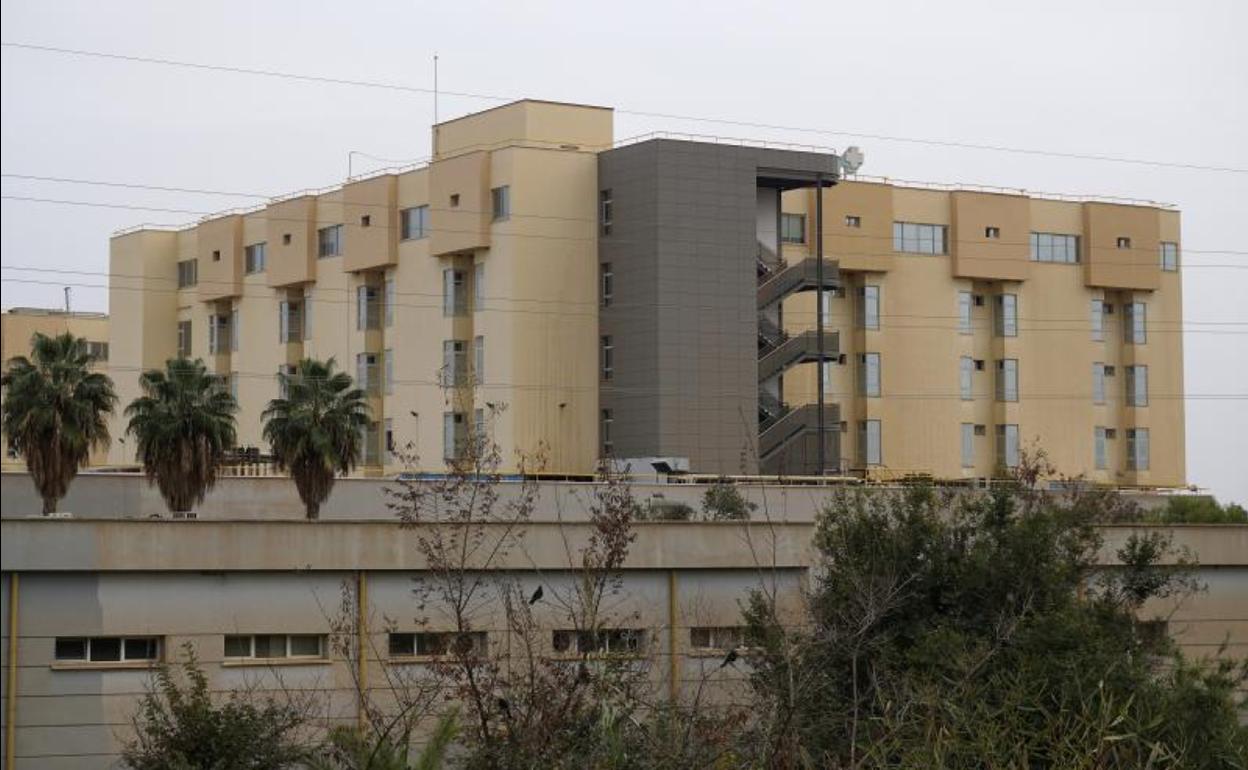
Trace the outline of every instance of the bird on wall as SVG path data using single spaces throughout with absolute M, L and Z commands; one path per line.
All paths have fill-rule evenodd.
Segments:
M 739 656 L 737 649 L 732 649 L 727 654 L 720 666 L 721 669 L 734 664 L 738 660 Z
M 533 605 L 537 602 L 541 600 L 544 594 L 543 588 L 540 584 L 532 594 L 529 600 L 529 605 Z

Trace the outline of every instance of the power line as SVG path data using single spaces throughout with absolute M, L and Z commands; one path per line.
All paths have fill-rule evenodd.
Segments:
M 616 113 L 657 119 L 686 121 L 755 129 L 782 131 L 939 147 L 1047 157 L 1225 173 L 1248 174 L 1248 169 L 1233 167 L 1163 161 L 1098 154 L 1069 152 L 949 140 L 942 140 L 825 128 L 790 125 L 623 108 L 617 108 Z M 434 89 L 406 84 L 315 75 L 132 55 L 13 42 L 0 42 L 0 46 L 37 52 L 238 74 L 430 95 Z M 516 101 L 514 97 L 469 92 L 439 91 L 443 95 L 502 102 Z

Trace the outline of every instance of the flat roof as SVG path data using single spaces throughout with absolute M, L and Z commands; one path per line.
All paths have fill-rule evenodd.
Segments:
M 526 103 L 542 104 L 600 110 L 614 111 L 613 107 L 561 101 L 530 98 L 526 97 L 450 119 L 433 124 L 435 126 L 444 126 L 451 123 L 471 118 L 490 112 Z

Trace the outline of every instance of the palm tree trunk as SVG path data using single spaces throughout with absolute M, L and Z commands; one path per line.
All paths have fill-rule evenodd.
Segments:
M 309 520 L 315 520 L 319 518 L 320 502 L 308 501 L 305 503 L 306 513 L 306 518 Z
M 50 515 L 56 511 L 59 498 L 55 496 L 44 495 L 42 498 L 42 512 L 44 516 Z

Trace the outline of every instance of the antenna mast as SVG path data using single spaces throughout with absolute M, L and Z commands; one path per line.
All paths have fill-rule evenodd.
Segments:
M 435 51 L 433 58 L 433 130 L 433 145 L 431 154 L 436 160 L 438 153 L 438 98 L 439 94 L 438 83 L 438 55 Z
M 65 311 L 67 314 L 71 312 L 71 288 L 72 287 L 68 286 L 63 287 L 64 291 L 64 297 Z

